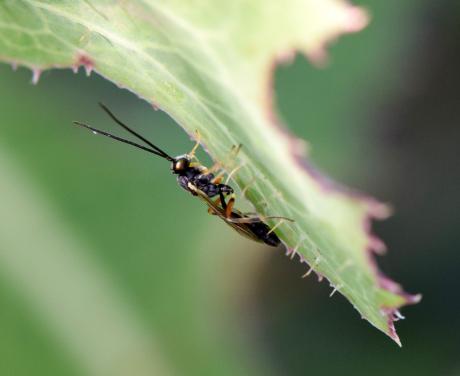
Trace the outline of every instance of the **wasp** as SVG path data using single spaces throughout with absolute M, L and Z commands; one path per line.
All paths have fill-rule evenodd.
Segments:
M 113 121 L 135 137 L 145 143 L 147 146 L 129 140 L 98 129 L 82 122 L 74 121 L 75 125 L 86 128 L 95 134 L 104 136 L 135 147 L 160 157 L 171 162 L 171 172 L 177 176 L 177 183 L 184 189 L 193 195 L 202 199 L 208 207 L 208 212 L 219 217 L 239 233 L 255 241 L 262 242 L 271 246 L 276 246 L 280 245 L 280 240 L 274 232 L 263 220 L 270 219 L 277 219 L 293 221 L 284 217 L 261 217 L 241 212 L 234 208 L 235 196 L 233 188 L 226 184 L 222 184 L 223 173 L 215 174 L 219 164 L 217 163 L 209 169 L 199 163 L 195 153 L 200 144 L 199 133 L 195 145 L 189 153 L 173 157 L 133 130 L 119 119 L 103 104 L 99 103 L 101 107 Z M 231 148 L 235 157 L 242 145 Z M 210 199 L 218 195 L 217 200 Z

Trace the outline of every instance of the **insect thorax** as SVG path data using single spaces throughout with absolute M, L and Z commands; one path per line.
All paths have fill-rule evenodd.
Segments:
M 188 185 L 190 183 L 209 197 L 213 197 L 219 194 L 219 192 L 226 193 L 232 193 L 234 189 L 224 184 L 216 184 L 212 182 L 215 177 L 213 173 L 202 173 L 202 170 L 198 168 L 191 168 L 182 174 L 178 175 L 177 179 L 180 186 L 184 189 L 194 194 L 194 192 L 190 190 Z

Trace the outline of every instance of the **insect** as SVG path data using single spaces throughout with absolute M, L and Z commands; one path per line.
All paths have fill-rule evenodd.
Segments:
M 199 134 L 196 143 L 189 153 L 173 157 L 130 128 L 120 120 L 103 104 L 99 104 L 112 120 L 148 146 L 142 145 L 95 128 L 82 122 L 74 121 L 75 125 L 83 127 L 93 132 L 133 146 L 161 157 L 171 163 L 171 172 L 177 176 L 178 184 L 193 195 L 199 197 L 207 204 L 209 213 L 218 216 L 239 233 L 253 240 L 273 246 L 279 245 L 280 241 L 277 236 L 263 220 L 268 219 L 277 219 L 293 221 L 283 217 L 260 217 L 247 214 L 234 209 L 235 196 L 233 188 L 226 184 L 222 184 L 223 173 L 215 174 L 219 164 L 217 163 L 209 169 L 198 162 L 195 153 L 200 143 Z M 236 155 L 242 145 L 232 148 L 232 152 Z M 210 199 L 218 195 L 217 201 Z M 228 203 L 225 197 L 229 198 Z

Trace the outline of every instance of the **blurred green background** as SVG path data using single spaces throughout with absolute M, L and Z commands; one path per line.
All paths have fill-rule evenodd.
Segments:
M 397 213 L 389 220 L 376 224 L 376 231 L 387 243 L 391 252 L 379 261 L 385 272 L 404 285 L 408 291 L 424 293 L 422 304 L 402 310 L 408 319 L 396 324 L 404 345 L 402 349 L 362 320 L 339 293 L 328 299 L 331 287 L 314 279 L 300 279 L 305 268 L 285 256 L 282 249 L 270 249 L 243 239 L 207 213 L 201 202 L 179 189 L 165 161 L 70 126 L 72 120 L 86 121 L 98 127 L 121 133 L 96 106 L 101 100 L 142 133 L 173 155 L 188 151 L 193 143 L 168 116 L 96 75 L 74 74 L 69 70 L 45 72 L 37 86 L 30 85 L 31 72 L 0 64 L 0 375 L 306 375 L 358 374 L 362 375 L 460 375 L 460 314 L 458 269 L 460 237 L 459 197 L 460 49 L 460 8 L 456 1 L 386 1 L 370 0 L 357 2 L 367 7 L 374 17 L 369 27 L 360 34 L 344 37 L 330 49 L 330 65 L 322 70 L 313 67 L 302 57 L 277 70 L 275 80 L 279 111 L 291 129 L 311 144 L 313 161 L 335 179 L 392 203 Z

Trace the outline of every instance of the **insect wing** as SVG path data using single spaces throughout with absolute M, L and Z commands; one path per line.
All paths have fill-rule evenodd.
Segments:
M 194 184 L 189 183 L 188 186 L 199 198 L 205 202 L 207 206 L 211 209 L 212 214 L 216 215 L 240 234 L 248 238 L 258 242 L 263 242 L 263 240 L 256 236 L 250 229 L 247 224 L 243 223 L 233 222 L 233 220 L 242 219 L 244 218 L 236 211 L 233 212 L 233 215 L 242 217 L 240 218 L 226 218 L 225 214 L 225 210 L 214 202 L 203 192 L 193 185 Z

